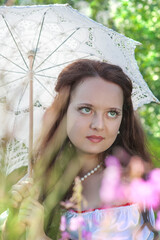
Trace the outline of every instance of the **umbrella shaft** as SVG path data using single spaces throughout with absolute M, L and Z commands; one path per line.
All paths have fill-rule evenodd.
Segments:
M 29 140 L 30 138 L 29 145 L 29 154 L 33 153 L 32 152 L 33 144 L 33 82 L 32 78 L 33 74 L 31 72 L 30 75 L 30 89 L 29 104 L 29 109 L 30 107 L 29 111 L 30 109 L 29 113 L 30 111 L 29 120 Z
M 31 177 L 32 173 L 32 158 L 33 142 L 33 55 L 30 55 L 28 56 L 29 60 L 29 90 L 30 88 L 29 95 L 29 159 L 28 172 Z

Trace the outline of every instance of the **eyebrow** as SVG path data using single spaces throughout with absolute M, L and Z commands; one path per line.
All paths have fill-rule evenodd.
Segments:
M 85 103 L 80 103 L 76 105 L 82 106 L 86 106 L 91 108 L 95 107 L 91 104 Z M 106 111 L 108 109 L 112 110 L 110 109 L 114 109 L 118 110 L 122 112 L 122 109 L 118 107 L 108 107 L 110 108 L 106 108 Z

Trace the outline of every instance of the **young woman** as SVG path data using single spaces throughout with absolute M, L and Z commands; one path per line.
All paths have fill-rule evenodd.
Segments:
M 83 195 L 87 202 L 87 206 L 82 204 L 81 208 L 82 212 L 81 214 L 86 222 L 83 230 L 90 233 L 93 239 L 99 239 L 101 231 L 100 221 L 109 213 L 110 209 L 99 209 L 103 206 L 99 196 L 99 190 L 103 176 L 104 164 L 104 160 L 108 155 L 113 154 L 115 147 L 121 147 L 131 156 L 136 155 L 140 156 L 143 160 L 151 166 L 151 159 L 149 154 L 146 149 L 145 138 L 141 127 L 134 113 L 131 97 L 132 89 L 132 84 L 130 80 L 124 73 L 120 67 L 103 62 L 93 60 L 83 59 L 76 61 L 65 68 L 60 74 L 55 88 L 57 95 L 51 107 L 46 111 L 43 124 L 44 128 L 36 150 L 36 161 L 37 169 L 43 166 L 43 170 L 39 176 L 43 176 L 43 186 L 41 190 L 40 198 L 41 202 L 45 202 L 49 193 L 56 191 L 52 182 L 56 178 L 52 171 L 59 160 L 65 165 L 70 164 L 68 174 L 69 182 L 64 181 L 67 186 L 67 192 L 64 191 L 60 199 L 67 200 L 71 197 L 73 185 L 71 183 L 76 175 L 79 175 L 83 188 Z M 137 239 L 149 240 L 154 238 L 154 234 L 151 229 L 151 225 L 154 224 L 153 213 L 151 212 L 141 214 L 137 205 L 118 201 L 113 203 L 114 207 L 112 209 L 113 218 L 109 227 L 109 231 L 104 239 L 134 239 L 135 233 L 141 228 L 140 234 Z M 29 239 L 56 239 L 51 230 L 54 219 L 52 209 L 49 210 L 50 220 L 47 224 L 47 231 L 45 235 L 43 228 L 43 206 L 37 201 L 32 199 L 28 207 L 26 207 L 25 200 L 29 183 L 21 182 L 14 187 L 13 195 L 14 203 L 17 207 L 21 203 L 20 211 L 21 221 L 29 226 Z M 75 209 L 66 213 L 67 225 L 70 221 L 73 217 L 79 216 Z M 78 232 L 68 230 L 70 235 L 70 239 L 78 239 Z M 66 156 L 73 160 L 72 163 L 66 161 Z M 38 233 L 35 229 L 35 220 L 38 227 Z M 39 212 L 41 217 L 34 218 L 33 216 L 40 216 L 35 213 Z M 146 222 L 150 224 L 150 230 L 145 224 Z M 33 232 L 37 233 L 33 238 Z M 79 164 L 74 166 L 75 161 Z M 47 156 L 49 160 L 44 159 Z

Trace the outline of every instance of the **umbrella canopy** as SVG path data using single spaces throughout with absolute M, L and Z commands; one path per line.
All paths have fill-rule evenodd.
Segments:
M 90 19 L 67 5 L 53 4 L 55 5 L 39 6 L 0 7 L 0 107 L 0 111 L 6 112 L 5 119 L 8 119 L 7 126 L 14 137 L 10 146 L 14 146 L 18 143 L 21 146 L 25 146 L 25 152 L 28 148 L 31 155 L 34 138 L 39 128 L 39 121 L 35 121 L 36 125 L 34 128 L 33 119 L 41 119 L 44 111 L 51 103 L 55 95 L 54 88 L 57 77 L 60 71 L 69 63 L 80 58 L 89 58 L 102 60 L 120 66 L 132 81 L 133 85 L 132 101 L 133 99 L 134 109 L 152 101 L 158 102 L 143 79 L 134 56 L 134 52 L 135 48 L 139 43 L 116 32 Z M 26 154 L 19 154 L 20 150 L 16 147 L 12 147 L 13 151 L 6 160 L 7 164 L 7 173 L 9 173 L 19 166 L 27 165 L 27 159 Z M 0 123 L 4 123 L 1 116 Z M 13 152 L 15 157 L 13 162 Z

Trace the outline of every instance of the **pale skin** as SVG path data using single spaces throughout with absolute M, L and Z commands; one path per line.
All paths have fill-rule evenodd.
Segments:
M 111 146 L 115 140 L 121 123 L 122 118 L 123 96 L 123 92 L 121 88 L 117 85 L 113 83 L 104 80 L 98 77 L 88 77 L 73 91 L 70 104 L 68 108 L 67 115 L 67 133 L 69 137 L 71 142 L 76 146 L 79 154 L 79 157 L 83 159 L 84 165 L 82 170 L 82 174 L 85 175 L 89 171 L 93 169 L 99 162 L 97 154 L 103 152 Z M 88 203 L 87 209 L 100 207 L 101 205 L 98 192 L 103 174 L 102 170 L 98 172 L 92 175 L 83 182 L 83 194 L 86 199 Z M 104 139 L 100 142 L 96 143 L 88 140 L 87 136 L 102 136 Z M 86 210 L 86 208 L 82 210 Z
M 98 154 L 105 151 L 112 145 L 116 138 L 119 130 L 122 119 L 123 97 L 123 91 L 118 85 L 105 80 L 99 77 L 86 77 L 74 90 L 71 95 L 70 103 L 67 112 L 67 134 L 70 140 L 77 150 L 78 156 L 84 163 L 82 170 L 82 174 L 84 175 L 89 171 L 96 167 L 99 162 L 98 158 Z M 20 205 L 23 210 L 20 214 L 21 221 L 30 228 L 30 240 L 35 239 L 39 240 L 46 239 L 50 239 L 45 234 L 43 228 L 43 206 L 36 201 L 32 199 L 28 205 L 27 211 L 24 202 L 25 200 L 30 194 L 28 186 L 29 186 L 30 182 L 22 182 L 14 186 L 13 197 L 15 207 Z M 88 207 L 84 207 L 83 210 L 100 207 L 101 203 L 98 195 L 103 173 L 102 169 L 86 179 L 83 183 L 83 194 L 88 203 Z M 33 236 L 32 229 L 35 220 L 39 230 L 37 237 Z M 37 213 L 34 214 L 37 218 L 33 220 L 33 208 Z M 94 138 L 95 136 L 102 137 L 100 141 Z

